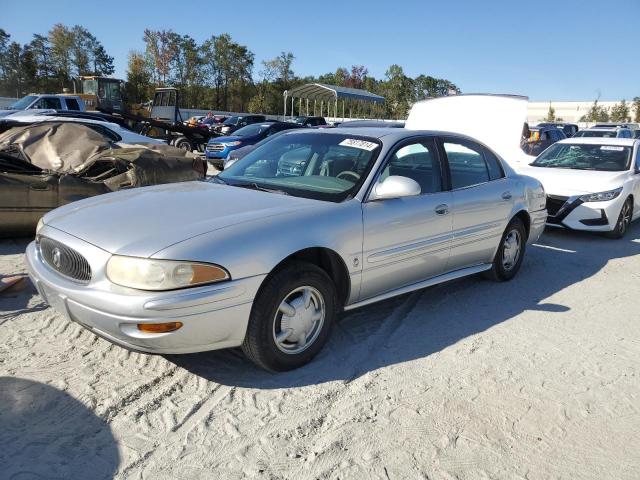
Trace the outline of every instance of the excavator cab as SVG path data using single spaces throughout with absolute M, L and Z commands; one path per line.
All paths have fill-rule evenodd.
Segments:
M 97 110 L 101 109 L 109 111 L 122 112 L 124 108 L 121 91 L 122 80 L 112 78 L 95 76 L 80 76 L 81 88 L 81 92 L 80 96 L 84 100 L 87 110 Z

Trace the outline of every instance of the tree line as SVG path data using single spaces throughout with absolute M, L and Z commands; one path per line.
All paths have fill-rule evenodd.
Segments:
M 110 75 L 114 72 L 113 57 L 109 56 L 100 41 L 86 29 L 79 25 L 71 27 L 56 23 L 46 35 L 34 34 L 32 41 L 23 45 L 11 40 L 11 35 L 0 27 L 0 96 L 20 97 L 31 92 L 61 92 L 65 88 L 73 89 L 72 78 L 81 75 Z
M 283 113 L 283 92 L 302 84 L 314 82 L 364 89 L 385 97 L 385 103 L 381 108 L 354 102 L 348 102 L 347 111 L 354 116 L 384 116 L 390 118 L 404 118 L 414 101 L 461 92 L 451 81 L 422 74 L 414 78 L 407 76 L 400 65 L 391 65 L 381 80 L 371 76 L 365 66 L 357 65 L 316 76 L 297 76 L 293 69 L 295 58 L 292 52 L 283 52 L 271 59 L 256 64 L 255 55 L 248 47 L 237 42 L 228 34 L 213 35 L 200 43 L 188 35 L 182 35 L 171 30 L 155 30 L 145 29 L 143 33 L 144 50 L 132 50 L 128 56 L 126 79 L 123 93 L 128 104 L 142 103 L 152 98 L 155 87 L 171 86 L 180 89 L 181 107 L 274 114 Z M 30 42 L 22 45 L 12 40 L 8 32 L 0 28 L 0 96 L 20 97 L 30 92 L 55 93 L 67 88 L 73 91 L 73 78 L 82 75 L 110 75 L 114 73 L 113 57 L 109 55 L 99 40 L 81 25 L 70 27 L 57 23 L 47 34 L 35 34 Z
M 620 123 L 633 121 L 640 124 L 640 97 L 635 97 L 631 103 L 627 103 L 625 99 L 609 108 L 599 104 L 599 98 L 594 101 L 588 112 L 579 119 L 580 122 L 616 122 Z M 550 103 L 549 109 L 544 121 L 550 122 L 563 121 L 562 117 L 556 117 L 555 110 Z

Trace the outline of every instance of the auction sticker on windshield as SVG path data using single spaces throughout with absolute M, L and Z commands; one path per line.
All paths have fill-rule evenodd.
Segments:
M 613 151 L 623 151 L 624 149 L 624 147 L 618 146 L 602 146 L 601 145 L 600 150 Z
M 375 149 L 378 145 L 376 143 L 358 139 L 346 139 L 339 143 L 339 145 L 344 146 L 362 149 L 364 150 L 371 151 Z

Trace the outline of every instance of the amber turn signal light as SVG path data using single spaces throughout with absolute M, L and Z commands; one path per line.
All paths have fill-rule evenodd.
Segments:
M 138 330 L 148 333 L 164 333 L 171 332 L 177 330 L 183 326 L 183 322 L 169 322 L 165 323 L 151 323 L 137 324 Z

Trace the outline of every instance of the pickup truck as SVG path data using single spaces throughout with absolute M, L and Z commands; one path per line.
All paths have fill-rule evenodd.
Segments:
M 83 101 L 79 96 L 67 95 L 39 94 L 30 94 L 17 101 L 6 110 L 0 111 L 0 118 L 22 110 L 45 110 L 68 111 L 87 111 Z

